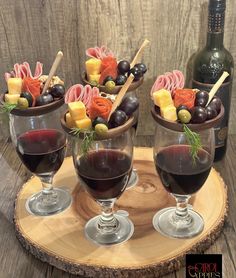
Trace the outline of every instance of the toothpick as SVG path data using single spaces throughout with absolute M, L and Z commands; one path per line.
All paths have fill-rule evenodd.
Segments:
M 134 75 L 132 74 L 130 74 L 125 83 L 122 87 L 117 96 L 112 106 L 110 113 L 108 117 L 108 122 L 109 120 L 111 115 L 116 109 L 120 104 L 129 87 L 133 81 L 134 79 Z M 144 48 L 150 43 L 150 41 L 146 39 L 145 39 L 141 46 L 137 52 L 133 60 L 130 64 L 130 68 L 132 68 L 135 64 L 141 60 L 141 57 L 143 53 Z
M 43 88 L 42 94 L 44 94 L 48 88 L 51 80 L 55 73 L 60 63 L 63 56 L 62 50 L 61 52 L 60 50 L 57 54 L 55 59 L 50 70 L 48 77 L 45 84 Z
M 138 63 L 136 62 L 140 62 L 142 54 L 143 54 L 143 52 L 144 48 L 151 42 L 149 40 L 145 39 L 140 48 L 136 54 L 133 60 L 130 64 L 130 68 L 131 68 L 136 64 Z
M 134 77 L 134 75 L 132 74 L 130 74 L 125 83 L 122 87 L 117 96 L 115 100 L 112 105 L 112 107 L 110 113 L 108 117 L 108 122 L 109 120 L 111 115 L 116 109 L 120 104 L 129 87 L 133 81 Z
M 229 73 L 225 71 L 224 71 L 220 78 L 218 80 L 212 88 L 209 93 L 209 98 L 207 103 L 206 106 L 208 106 L 208 105 L 211 101 L 214 96 L 220 87 L 223 83 L 225 79 L 229 76 Z

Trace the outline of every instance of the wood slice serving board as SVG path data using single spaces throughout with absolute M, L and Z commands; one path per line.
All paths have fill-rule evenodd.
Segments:
M 25 208 L 26 199 L 31 195 L 41 189 L 40 180 L 35 177 L 31 178 L 22 188 L 17 197 L 15 205 L 15 223 L 16 233 L 23 246 L 35 256 L 41 260 L 73 274 L 78 274 L 84 277 L 146 277 L 159 277 L 167 273 L 180 268 L 184 263 L 186 253 L 192 253 L 201 252 L 208 248 L 217 237 L 222 229 L 227 210 L 227 191 L 223 181 L 213 168 L 208 179 L 203 187 L 192 199 L 192 204 L 195 210 L 203 216 L 205 223 L 204 231 L 197 237 L 185 240 L 168 238 L 161 235 L 152 227 L 152 218 L 159 209 L 174 205 L 173 199 L 163 188 L 155 170 L 152 155 L 152 149 L 146 148 L 135 148 L 134 165 L 138 172 L 139 182 L 136 186 L 125 191 L 117 202 L 115 210 L 127 210 L 135 226 L 135 232 L 131 239 L 125 243 L 109 247 L 98 246 L 88 241 L 84 235 L 84 224 L 92 217 L 99 213 L 99 208 L 79 184 L 76 176 L 71 158 L 66 158 L 61 168 L 55 176 L 55 186 L 67 188 L 72 193 L 73 203 L 67 210 L 54 216 L 46 217 L 37 217 L 29 214 Z

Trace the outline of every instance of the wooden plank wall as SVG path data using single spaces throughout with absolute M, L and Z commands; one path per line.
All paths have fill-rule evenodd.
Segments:
M 191 71 L 191 58 L 198 49 L 204 45 L 207 25 L 207 0 L 87 0 L 0 0 L 0 85 L 1 92 L 6 89 L 3 73 L 11 68 L 15 62 L 28 61 L 33 68 L 37 60 L 44 63 L 44 72 L 48 72 L 57 51 L 61 49 L 65 55 L 58 74 L 65 79 L 67 87 L 80 82 L 80 76 L 84 69 L 85 49 L 97 45 L 106 45 L 114 51 L 119 59 L 126 59 L 131 60 L 135 52 L 146 37 L 151 41 L 150 47 L 145 51 L 143 60 L 147 65 L 149 70 L 145 78 L 145 82 L 137 93 L 141 103 L 138 135 L 153 135 L 154 125 L 150 115 L 151 102 L 149 96 L 150 89 L 157 75 L 174 69 L 178 69 L 189 75 Z M 236 11 L 235 6 L 236 0 L 227 0 L 227 4 L 225 36 L 225 46 L 231 51 L 236 61 Z M 232 121 L 236 116 L 236 94 L 233 94 L 232 103 L 230 133 L 236 133 L 236 121 Z M 236 90 L 236 76 L 234 82 L 234 90 Z

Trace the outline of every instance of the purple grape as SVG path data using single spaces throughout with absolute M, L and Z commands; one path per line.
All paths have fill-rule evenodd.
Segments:
M 221 106 L 222 103 L 220 98 L 216 96 L 214 97 L 213 98 L 210 103 L 210 105 L 214 105 L 217 112 L 218 114 L 220 112 Z
M 127 116 L 129 116 L 133 114 L 139 106 L 139 102 L 137 97 L 133 96 L 128 96 L 124 98 L 120 106 L 119 105 L 119 110 L 121 110 L 125 112 Z
M 205 107 L 207 103 L 208 99 L 209 98 L 205 98 L 201 97 L 203 98 L 196 98 L 195 101 L 194 105 L 197 106 Z
M 134 66 L 131 70 L 130 68 L 129 75 L 131 72 L 134 76 L 134 80 L 137 81 L 143 76 L 143 74 L 141 70 L 136 66 Z
M 142 74 L 145 74 L 147 70 L 147 68 L 145 64 L 143 63 L 139 63 L 135 65 L 137 67 L 141 70 Z
M 201 123 L 205 122 L 205 121 L 207 118 L 207 114 L 206 109 L 200 106 L 196 106 L 192 108 L 191 112 L 192 116 L 191 121 L 193 123 Z
M 116 85 L 122 85 L 126 82 L 127 78 L 125 75 L 120 75 L 122 74 L 118 75 L 115 81 Z
M 130 63 L 128 61 L 124 60 L 123 60 L 119 62 L 117 67 L 120 74 L 124 74 L 128 72 L 129 72 L 130 68 Z
M 51 89 L 50 94 L 55 98 L 62 98 L 64 96 L 65 92 L 65 87 L 61 84 L 55 84 Z
M 47 93 L 49 94 L 44 93 L 46 94 L 40 95 L 36 98 L 36 106 L 40 106 L 48 104 L 52 102 L 53 102 L 53 98 L 51 94 Z
M 206 107 L 207 119 L 208 120 L 210 120 L 216 117 L 217 116 L 217 112 L 215 108 L 215 106 L 212 106 L 210 105 Z
M 114 128 L 122 125 L 126 122 L 127 118 L 127 116 L 125 112 L 121 110 L 115 110 L 112 114 L 109 121 L 108 126 L 109 124 L 109 128 Z
M 202 98 L 207 99 L 208 102 L 209 94 L 207 91 L 198 91 L 196 94 L 196 98 L 199 99 L 197 98 Z

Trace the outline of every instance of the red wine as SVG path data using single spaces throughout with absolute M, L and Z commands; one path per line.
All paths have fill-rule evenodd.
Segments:
M 119 197 L 125 189 L 126 185 L 127 185 L 132 168 L 132 161 L 130 157 L 126 154 L 120 151 L 112 150 L 100 150 L 96 151 L 93 151 L 79 158 L 76 163 L 76 167 L 77 173 L 82 183 L 86 188 L 93 198 L 97 200 L 103 200 L 115 198 Z
M 198 191 L 202 186 L 206 180 L 209 174 L 211 168 L 212 160 L 210 154 L 206 151 L 201 148 L 198 152 L 198 157 L 195 164 L 193 162 L 190 151 L 190 146 L 186 145 L 174 145 L 167 147 L 163 148 L 160 152 L 155 155 L 155 163 L 156 169 L 166 190 L 173 194 L 186 195 L 190 195 Z
M 43 129 L 39 130 L 35 130 L 29 131 L 21 135 L 17 139 L 17 152 L 22 161 L 29 170 L 37 175 L 52 175 L 56 173 L 62 164 L 64 159 L 66 142 L 66 138 L 65 134 L 61 131 L 52 129 Z

